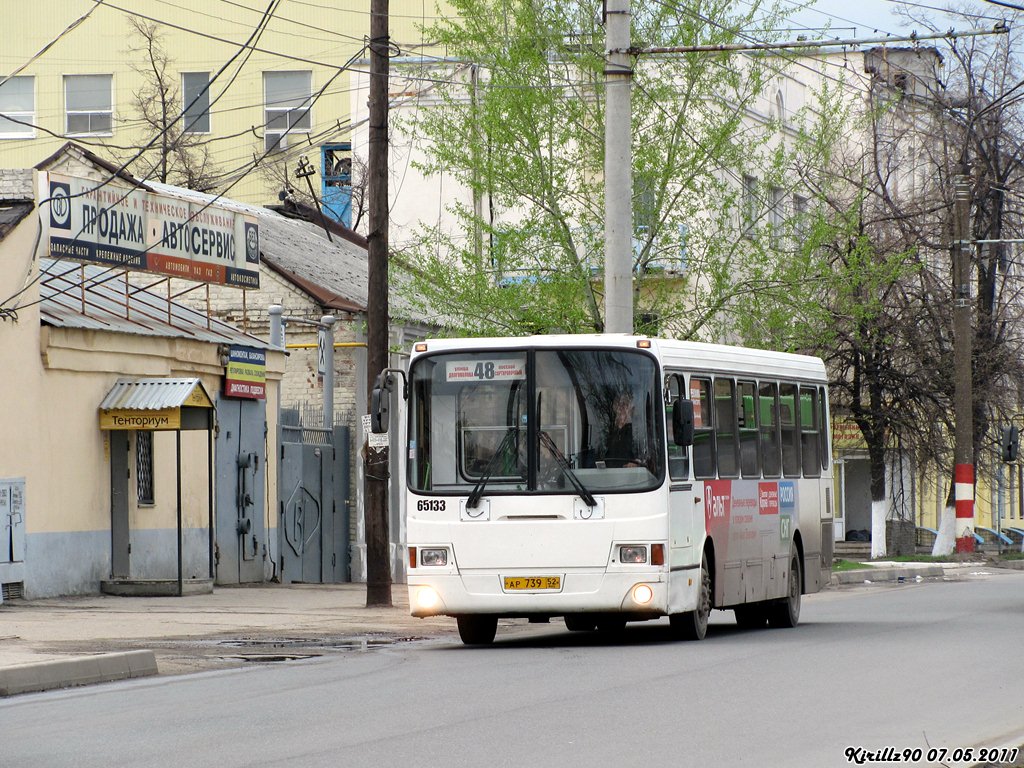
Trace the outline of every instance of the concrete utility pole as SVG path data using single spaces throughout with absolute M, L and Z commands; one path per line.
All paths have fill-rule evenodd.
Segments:
M 632 275 L 633 259 L 632 236 L 632 180 L 631 113 L 632 56 L 627 52 L 631 45 L 631 19 L 630 0 L 607 0 L 605 15 L 606 38 L 605 91 L 606 96 L 605 143 L 605 331 L 611 333 L 633 333 L 633 296 Z
M 389 313 L 388 307 L 388 152 L 389 30 L 389 0 L 370 0 L 370 73 L 368 115 L 368 222 L 367 381 L 367 403 L 377 376 L 388 364 Z M 388 504 L 389 450 L 366 451 L 364 514 L 366 542 L 367 581 L 366 606 L 392 606 Z
M 973 246 L 970 235 L 970 205 L 971 189 L 966 167 L 962 167 L 954 178 L 953 245 L 952 249 L 954 302 L 953 330 L 954 344 L 954 414 L 955 420 L 954 453 L 955 468 L 954 472 L 955 526 L 956 547 L 958 551 L 974 551 L 974 487 L 972 363 L 973 329 L 971 307 L 971 250 Z

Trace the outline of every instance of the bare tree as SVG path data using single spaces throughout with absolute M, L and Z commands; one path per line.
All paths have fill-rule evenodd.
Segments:
M 835 372 L 834 404 L 852 415 L 867 443 L 871 466 L 873 555 L 885 554 L 885 523 L 892 515 L 885 470 L 898 455 L 943 469 L 951 479 L 954 381 L 952 311 L 952 254 L 953 178 L 965 164 L 970 169 L 972 234 L 978 240 L 1001 240 L 1022 236 L 1019 201 L 1011 195 L 1024 179 L 1024 135 L 1020 119 L 1020 85 L 1006 39 L 955 40 L 944 57 L 926 49 L 878 50 L 866 54 L 866 68 L 873 76 L 860 145 L 835 158 L 825 174 L 809 174 L 826 206 L 814 247 L 823 248 L 834 276 L 829 300 L 830 332 L 821 347 Z M 974 314 L 973 362 L 974 464 L 990 464 L 994 446 L 992 424 L 1017 408 L 1024 391 L 1020 271 L 1002 241 L 978 248 L 973 254 Z M 952 527 L 952 482 L 942 527 Z
M 141 123 L 139 145 L 133 149 L 133 155 L 153 140 L 152 146 L 145 150 L 132 164 L 136 176 L 202 191 L 209 191 L 214 188 L 219 172 L 212 160 L 206 135 L 186 130 L 184 111 L 189 106 L 182 103 L 181 88 L 171 60 L 163 44 L 163 33 L 159 24 L 131 16 L 128 21 L 131 28 L 133 41 L 127 50 L 131 68 L 142 77 L 142 85 L 135 93 L 132 102 L 134 115 L 133 122 Z

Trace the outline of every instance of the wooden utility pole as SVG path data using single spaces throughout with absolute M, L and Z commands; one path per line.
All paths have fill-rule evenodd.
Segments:
M 389 0 L 370 0 L 370 60 L 368 146 L 368 224 L 367 373 L 367 403 L 377 376 L 388 364 L 389 317 L 388 304 L 388 143 L 389 39 Z M 366 543 L 367 580 L 366 604 L 368 606 L 392 606 L 388 503 L 389 452 L 387 448 L 372 450 L 366 447 L 364 515 Z
M 970 235 L 970 204 L 971 190 L 966 168 L 962 167 L 954 178 L 953 241 L 952 254 L 954 302 L 953 316 L 954 366 L 954 411 L 955 423 L 954 446 L 954 463 L 955 537 L 957 551 L 974 551 L 973 398 L 972 377 L 973 335 L 970 268 L 973 245 Z

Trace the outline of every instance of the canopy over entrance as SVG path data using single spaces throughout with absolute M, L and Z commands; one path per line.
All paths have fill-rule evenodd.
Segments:
M 149 378 L 132 380 L 122 378 L 116 382 L 100 405 L 100 428 L 104 430 L 181 430 L 210 429 L 212 425 L 209 417 L 213 404 L 199 378 Z
M 214 421 L 214 405 L 199 378 L 118 379 L 99 406 L 99 425 L 101 430 L 176 431 L 176 451 L 177 569 L 177 593 L 180 597 L 184 592 L 182 545 L 183 540 L 181 430 L 207 430 L 208 514 L 209 521 L 208 550 L 210 583 L 214 577 L 214 550 L 213 455 L 212 436 Z M 128 518 L 126 505 L 119 516 L 112 503 L 112 539 L 116 548 L 119 541 L 128 544 Z

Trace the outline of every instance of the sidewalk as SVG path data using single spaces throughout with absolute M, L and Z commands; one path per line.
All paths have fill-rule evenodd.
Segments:
M 420 619 L 409 616 L 405 585 L 393 585 L 393 608 L 365 608 L 365 585 L 264 585 L 216 588 L 212 594 L 177 597 L 120 597 L 101 595 L 0 603 L 0 696 L 156 674 L 175 674 L 243 665 L 264 660 L 275 661 L 429 637 L 456 637 L 455 621 L 444 617 Z
M 885 582 L 918 581 L 930 578 L 950 578 L 967 573 L 997 569 L 1024 570 L 1024 560 L 1006 561 L 997 565 L 983 560 L 972 562 L 960 562 L 938 563 L 875 561 L 866 564 L 868 568 L 832 573 L 831 582 L 832 586 L 855 584 Z

